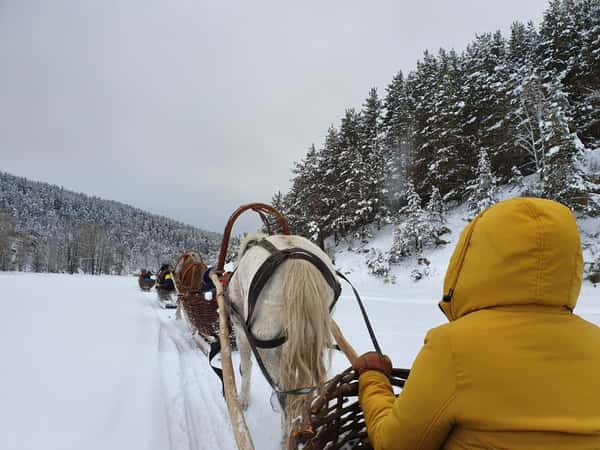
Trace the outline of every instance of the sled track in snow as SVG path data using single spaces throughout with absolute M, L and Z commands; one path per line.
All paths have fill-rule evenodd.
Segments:
M 170 450 L 207 450 L 235 448 L 225 404 L 221 394 L 221 387 L 208 365 L 206 357 L 198 347 L 198 344 L 181 321 L 174 321 L 157 315 L 160 322 L 159 347 L 160 364 L 170 442 Z

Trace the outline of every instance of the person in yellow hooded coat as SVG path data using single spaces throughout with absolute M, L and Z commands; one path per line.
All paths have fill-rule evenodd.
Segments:
M 573 314 L 582 281 L 582 252 L 577 225 L 569 209 L 553 201 L 529 198 L 519 198 L 501 202 L 484 211 L 465 228 L 450 261 L 444 284 L 444 296 L 440 306 L 450 322 L 429 331 L 400 396 L 395 397 L 387 377 L 392 366 L 388 358 L 372 352 L 359 357 L 352 366 L 359 372 L 359 397 L 371 443 L 376 450 L 493 449 L 529 450 L 554 449 L 600 449 L 600 328 Z

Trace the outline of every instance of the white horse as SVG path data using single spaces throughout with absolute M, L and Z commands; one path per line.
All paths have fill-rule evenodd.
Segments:
M 326 380 L 330 349 L 332 344 L 330 310 L 335 293 L 317 267 L 310 262 L 299 259 L 286 259 L 274 272 L 264 286 L 258 297 L 253 315 L 254 320 L 251 332 L 257 339 L 268 340 L 284 335 L 288 338 L 283 345 L 272 349 L 258 349 L 258 353 L 279 391 L 323 385 Z M 333 275 L 335 270 L 329 257 L 318 247 L 305 238 L 299 236 L 254 234 L 245 238 L 240 247 L 237 269 L 228 286 L 228 294 L 230 299 L 245 320 L 248 314 L 248 295 L 251 283 L 259 268 L 270 255 L 269 251 L 258 245 L 250 245 L 261 239 L 266 239 L 279 249 L 297 247 L 308 251 L 323 261 Z M 233 322 L 241 358 L 240 367 L 242 382 L 240 401 L 244 410 L 248 406 L 252 364 L 251 359 L 251 349 L 240 323 L 234 318 Z M 300 415 L 306 395 L 284 395 L 284 407 L 281 426 L 287 438 L 292 428 L 292 421 Z

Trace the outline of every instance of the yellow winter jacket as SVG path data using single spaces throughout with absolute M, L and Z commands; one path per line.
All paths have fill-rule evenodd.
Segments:
M 583 320 L 572 312 L 579 294 L 582 278 L 582 253 L 577 226 L 571 212 L 564 206 L 548 200 L 519 198 L 502 202 L 481 213 L 463 232 L 449 264 L 444 284 L 445 297 L 439 305 L 451 322 L 429 331 L 422 349 L 414 362 L 409 378 L 401 394 L 395 399 L 388 379 L 377 371 L 367 371 L 360 376 L 359 396 L 371 442 L 376 450 L 491 449 L 531 450 L 552 449 L 600 449 L 600 328 Z

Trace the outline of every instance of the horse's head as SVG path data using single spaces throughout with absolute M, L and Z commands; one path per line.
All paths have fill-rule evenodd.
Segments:
M 183 254 L 179 259 L 176 265 L 174 274 L 176 283 L 179 291 L 183 294 L 193 291 L 197 291 L 201 288 L 202 282 L 202 276 L 207 267 L 202 258 L 197 252 L 190 251 Z

